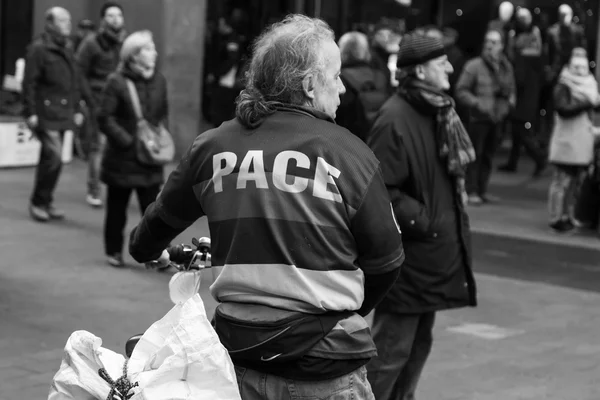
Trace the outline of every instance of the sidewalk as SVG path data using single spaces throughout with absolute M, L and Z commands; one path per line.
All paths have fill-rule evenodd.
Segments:
M 548 168 L 542 177 L 534 180 L 530 177 L 534 167 L 532 162 L 524 156 L 519 166 L 519 170 L 515 175 L 497 171 L 497 166 L 503 163 L 506 158 L 505 154 L 499 154 L 496 160 L 492 174 L 489 190 L 490 194 L 499 197 L 499 202 L 480 206 L 468 206 L 468 212 L 470 217 L 472 233 L 491 235 L 555 244 L 561 246 L 578 247 L 600 251 L 600 238 L 592 232 L 580 232 L 570 235 L 563 235 L 553 232 L 548 225 L 547 195 L 552 175 L 552 166 Z

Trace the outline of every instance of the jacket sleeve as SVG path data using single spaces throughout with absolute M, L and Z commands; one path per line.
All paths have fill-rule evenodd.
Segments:
M 163 106 L 163 112 L 162 110 L 163 115 L 161 119 L 162 119 L 164 125 L 168 130 L 169 128 L 169 110 L 168 89 L 168 85 L 166 80 L 163 76 L 162 82 L 163 88 L 162 92 L 163 94 L 162 98 Z
M 593 105 L 588 101 L 587 101 L 573 97 L 569 88 L 565 85 L 561 84 L 557 84 L 555 87 L 553 92 L 555 109 L 558 115 L 565 118 L 570 118 L 576 116 L 581 113 L 592 109 Z
M 180 234 L 204 214 L 200 204 L 194 193 L 196 166 L 191 162 L 202 158 L 194 155 L 201 139 L 197 138 L 193 145 L 182 158 L 177 168 L 172 172 L 155 202 L 149 206 L 140 223 L 133 230 L 130 235 L 129 251 L 133 258 L 140 263 L 144 263 L 158 259 L 162 252 L 174 238 Z
M 476 65 L 472 62 L 467 62 L 457 82 L 455 92 L 457 101 L 464 106 L 470 108 L 477 108 L 478 100 L 473 92 L 476 82 Z
M 38 83 L 43 71 L 43 53 L 44 49 L 41 46 L 31 45 L 26 56 L 26 61 L 23 82 L 23 91 L 24 105 L 23 114 L 26 119 L 37 113 L 36 108 L 36 95 Z
M 96 110 L 100 105 L 96 104 L 91 94 L 92 92 L 88 78 L 94 54 L 93 53 L 93 47 L 89 37 L 87 37 L 80 46 L 75 56 L 76 61 L 78 65 L 81 76 L 82 93 L 84 94 L 84 99 L 91 110 Z
M 384 121 L 379 117 L 369 134 L 367 142 L 379 160 L 383 177 L 392 205 L 394 212 L 404 237 L 422 237 L 430 230 L 430 220 L 425 205 L 404 191 L 410 178 L 410 168 L 408 160 L 408 156 L 401 133 L 397 132 L 390 121 Z
M 358 250 L 358 263 L 365 275 L 365 295 L 363 303 L 358 313 L 363 316 L 367 315 L 384 297 L 394 284 L 400 273 L 400 267 L 404 259 L 404 254 L 400 230 L 396 222 L 391 204 L 388 197 L 385 184 L 379 168 L 374 175 L 358 210 L 352 219 L 351 228 Z
M 123 128 L 116 120 L 115 115 L 121 103 L 121 95 L 122 91 L 119 87 L 119 81 L 114 77 L 110 77 L 104 89 L 98 118 L 99 129 L 114 143 L 121 148 L 125 149 L 131 146 L 134 141 L 134 137 Z

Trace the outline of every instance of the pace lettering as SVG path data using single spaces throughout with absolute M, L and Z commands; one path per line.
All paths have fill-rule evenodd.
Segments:
M 291 150 L 285 150 L 276 155 L 273 164 L 272 182 L 276 189 L 290 193 L 301 193 L 307 190 L 310 182 L 309 178 L 288 174 L 290 164 L 295 164 L 295 168 L 308 169 L 312 168 L 310 158 L 304 153 Z M 246 189 L 249 181 L 253 181 L 257 189 L 269 189 L 269 184 L 265 170 L 263 150 L 251 150 L 246 153 L 239 166 L 236 184 L 236 189 Z M 341 174 L 340 170 L 328 163 L 319 156 L 316 161 L 315 174 L 313 180 L 312 195 L 322 199 L 342 203 L 342 197 L 339 192 L 334 178 L 339 178 Z M 223 192 L 223 177 L 232 174 L 236 167 L 238 158 L 234 152 L 222 152 L 213 156 L 213 173 L 212 180 L 215 193 Z
M 214 187 L 215 193 L 223 192 L 223 186 L 222 177 L 231 174 L 235 167 L 237 161 L 237 157 L 235 153 L 231 152 L 223 152 L 217 154 L 213 156 L 213 174 L 212 179 Z
M 263 151 L 261 150 L 250 150 L 246 155 L 241 163 L 236 186 L 237 189 L 245 189 L 248 181 L 254 181 L 257 188 L 264 189 L 268 189 L 268 185 L 264 168 Z M 253 171 L 249 171 L 252 165 Z
M 291 193 L 299 193 L 304 191 L 308 187 L 309 179 L 290 175 L 293 179 L 292 183 L 287 183 L 287 171 L 290 160 L 294 160 L 296 163 L 296 167 L 300 168 L 309 169 L 310 167 L 310 159 L 303 153 L 296 151 L 283 151 L 277 155 L 274 161 L 273 172 L 273 183 L 275 187 L 283 191 Z

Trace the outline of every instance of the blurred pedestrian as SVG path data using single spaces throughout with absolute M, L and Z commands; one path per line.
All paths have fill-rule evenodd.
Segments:
M 594 146 L 596 138 L 596 129 L 592 126 L 591 113 L 593 108 L 600 106 L 600 96 L 597 82 L 589 70 L 589 62 L 586 51 L 581 48 L 576 48 L 567 67 L 562 70 L 557 84 L 554 91 L 554 103 L 557 116 L 550 144 L 549 160 L 555 167 L 554 175 L 549 190 L 549 201 L 550 223 L 551 228 L 558 232 L 568 232 L 575 228 L 573 217 L 573 207 L 578 179 L 592 163 L 594 156 Z
M 246 11 L 236 7 L 227 19 L 220 19 L 215 39 L 214 50 L 215 61 L 210 64 L 212 69 L 210 107 L 210 122 L 216 126 L 235 117 L 235 101 L 243 86 L 243 80 L 245 73 L 244 65 L 248 42 L 248 36 L 245 30 Z
M 94 22 L 88 19 L 81 19 L 77 25 L 77 30 L 73 36 L 73 52 L 77 52 L 81 44 L 89 35 L 93 34 L 96 28 Z
M 388 90 L 390 94 L 393 92 L 393 88 L 392 84 L 393 78 L 391 74 L 391 71 L 388 65 L 391 55 L 397 53 L 399 44 L 402 37 L 390 27 L 384 25 L 377 28 L 373 34 L 371 45 L 371 63 L 372 67 L 380 71 L 386 75 L 388 84 Z
M 509 117 L 512 123 L 511 130 L 512 146 L 508 162 L 498 168 L 505 172 L 516 172 L 522 147 L 524 147 L 527 153 L 534 161 L 536 166 L 532 177 L 539 177 L 543 172 L 546 166 L 546 155 L 537 137 L 538 119 L 540 94 L 543 78 L 540 73 L 543 66 L 542 53 L 543 47 L 540 29 L 533 24 L 531 12 L 527 8 L 521 7 L 517 12 L 515 30 L 509 40 L 507 55 L 513 64 L 516 88 L 516 105 Z
M 487 192 L 493 161 L 500 135 L 500 129 L 504 121 L 515 104 L 516 96 L 513 68 L 503 51 L 503 43 L 501 31 L 491 30 L 485 34 L 484 46 L 481 55 L 467 62 L 457 84 L 456 93 L 457 100 L 470 110 L 469 134 L 477 155 L 477 160 L 468 167 L 466 188 L 469 196 L 469 205 L 479 205 L 492 200 Z
M 508 47 L 508 41 L 514 28 L 514 24 L 513 19 L 515 8 L 513 4 L 509 1 L 503 1 L 498 8 L 498 18 L 493 20 L 488 23 L 488 31 L 493 30 L 498 31 L 502 33 L 503 44 L 503 48 L 505 51 Z
M 28 125 L 41 142 L 40 158 L 36 168 L 34 189 L 30 200 L 29 211 L 34 220 L 44 222 L 53 219 L 64 219 L 65 212 L 54 206 L 53 196 L 62 168 L 62 139 L 67 131 L 72 131 L 83 123 L 84 116 L 80 111 L 80 101 L 82 97 L 81 77 L 74 59 L 70 41 L 71 29 L 71 15 L 65 8 L 53 7 L 46 12 L 46 22 L 44 31 L 30 46 L 27 53 L 23 85 L 24 105 L 23 112 Z
M 559 21 L 550 27 L 548 31 L 548 60 L 549 64 L 547 67 L 548 80 L 554 82 L 558 79 L 563 67 L 569 62 L 573 48 L 582 47 L 587 50 L 587 40 L 583 28 L 573 23 L 573 9 L 567 4 L 561 4 L 558 9 L 558 17 Z
M 133 33 L 126 38 L 120 51 L 120 65 L 117 71 L 110 75 L 104 89 L 98 120 L 100 129 L 107 136 L 107 144 L 102 158 L 101 179 L 107 186 L 107 193 L 104 232 L 105 253 L 109 264 L 116 267 L 124 266 L 122 255 L 123 241 L 123 231 L 126 225 L 128 204 L 132 192 L 136 192 L 142 215 L 150 203 L 154 202 L 164 180 L 163 167 L 142 165 L 137 159 L 135 146 L 138 121 L 128 87 L 127 80 L 133 82 L 138 95 L 144 119 L 154 127 L 166 122 L 168 114 L 167 85 L 164 76 L 156 70 L 157 54 L 151 31 L 139 31 Z
M 380 108 L 390 96 L 388 78 L 380 69 L 375 69 L 370 65 L 371 57 L 367 35 L 359 32 L 348 32 L 341 37 L 338 44 L 340 49 L 342 65 L 341 78 L 347 91 L 339 97 L 341 102 L 336 114 L 336 120 L 337 124 L 346 128 L 364 141 Z
M 436 311 L 476 305 L 476 290 L 472 267 L 470 230 L 468 217 L 464 207 L 465 199 L 464 177 L 467 165 L 475 159 L 475 154 L 467 133 L 454 109 L 454 101 L 446 92 L 449 88 L 449 76 L 452 72 L 441 40 L 410 32 L 403 37 L 398 53 L 399 89 L 383 106 L 366 142 L 380 161 L 385 183 L 392 201 L 394 213 L 401 229 L 406 257 L 400 276 L 391 290 L 375 310 L 372 331 L 379 355 L 367 365 L 369 379 L 377 400 L 413 399 L 420 376 L 432 346 L 432 333 Z
M 86 84 L 93 96 L 93 103 L 87 105 L 87 110 L 90 116 L 88 126 L 88 184 L 86 200 L 91 207 L 102 207 L 100 180 L 100 169 L 102 153 L 106 137 L 99 130 L 97 120 L 103 90 L 109 75 L 115 71 L 119 62 L 119 52 L 123 41 L 126 36 L 122 7 L 117 2 L 105 2 L 101 9 L 101 20 L 100 27 L 97 33 L 91 35 L 83 41 L 76 56 Z

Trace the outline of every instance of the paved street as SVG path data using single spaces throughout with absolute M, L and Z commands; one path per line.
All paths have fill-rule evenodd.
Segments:
M 545 230 L 544 182 L 527 183 L 520 177 L 499 177 L 491 184 L 494 194 L 504 197 L 503 202 L 489 207 L 471 210 L 474 230 L 475 262 L 479 287 L 479 307 L 440 313 L 436 322 L 434 350 L 424 372 L 418 398 L 428 400 L 548 399 L 553 400 L 600 400 L 600 339 L 600 240 L 590 235 L 559 238 Z M 92 332 L 103 339 L 103 346 L 123 352 L 125 340 L 131 335 L 142 332 L 171 308 L 166 287 L 171 274 L 147 271 L 129 259 L 130 268 L 119 270 L 105 266 L 102 245 L 103 210 L 92 210 L 84 202 L 86 172 L 83 163 L 78 161 L 66 166 L 55 201 L 69 213 L 67 221 L 43 225 L 31 222 L 26 211 L 33 177 L 33 169 L 0 170 L 0 360 L 0 400 L 45 398 L 53 375 L 59 367 L 64 345 L 71 332 L 82 329 Z M 206 223 L 203 219 L 181 236 L 178 241 L 189 241 L 190 237 L 208 235 Z M 207 273 L 200 292 L 210 315 L 215 305 L 207 291 L 211 279 Z M 140 219 L 137 204 L 132 201 L 128 230 Z M 512 189 L 518 180 L 521 189 Z

